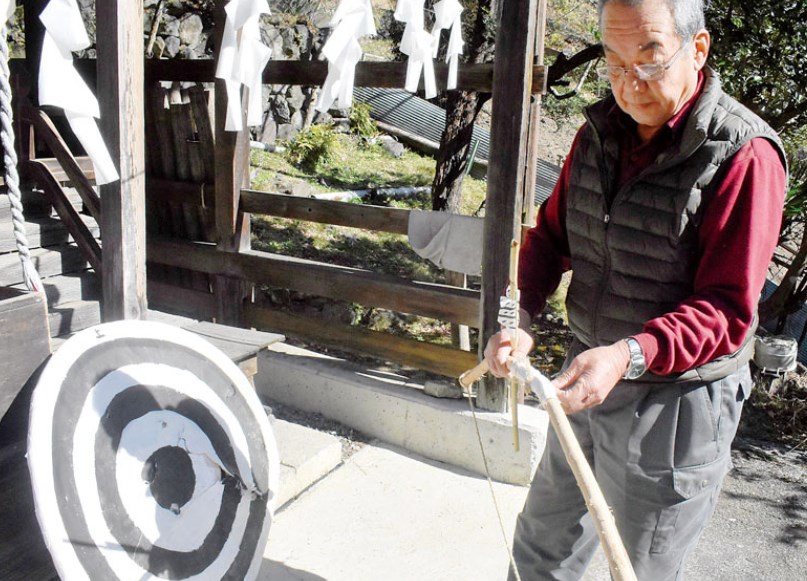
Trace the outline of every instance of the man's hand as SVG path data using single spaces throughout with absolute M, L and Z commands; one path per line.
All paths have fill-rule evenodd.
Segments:
M 509 369 L 508 358 L 512 357 L 525 356 L 531 351 L 534 344 L 534 340 L 530 334 L 524 330 L 519 328 L 516 332 L 518 333 L 516 350 L 513 349 L 512 332 L 507 330 L 503 330 L 491 337 L 488 342 L 484 351 L 485 359 L 488 363 L 490 371 L 494 376 L 502 378 L 509 376 L 510 371 Z
M 571 414 L 601 404 L 607 397 L 616 384 L 621 380 L 630 363 L 630 353 L 627 345 L 623 340 L 612 345 L 595 348 L 583 352 L 574 359 L 566 370 L 552 380 L 558 391 L 558 398 L 567 414 Z

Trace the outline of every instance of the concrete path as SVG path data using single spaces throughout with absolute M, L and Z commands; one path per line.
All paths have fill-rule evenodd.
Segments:
M 260 581 L 496 581 L 505 579 L 508 558 L 487 481 L 483 477 L 379 443 L 369 444 L 276 513 L 259 577 Z M 735 451 L 736 468 L 726 480 L 717 512 L 687 567 L 687 580 L 771 580 L 800 581 L 807 578 L 807 477 L 803 456 L 761 458 Z M 508 540 L 527 491 L 525 487 L 497 483 L 493 484 Z M 599 552 L 586 573 L 585 581 L 609 579 L 606 561 Z

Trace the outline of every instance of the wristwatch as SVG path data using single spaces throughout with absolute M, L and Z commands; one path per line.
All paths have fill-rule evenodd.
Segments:
M 641 347 L 638 342 L 634 338 L 630 337 L 624 340 L 628 346 L 630 354 L 630 363 L 623 377 L 624 379 L 631 380 L 636 379 L 643 375 L 647 368 L 646 361 Z

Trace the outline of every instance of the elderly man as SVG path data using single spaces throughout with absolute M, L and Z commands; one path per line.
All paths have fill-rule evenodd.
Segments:
M 639 580 L 682 579 L 683 566 L 714 509 L 722 480 L 731 466 L 730 449 L 743 403 L 752 386 L 749 370 L 758 301 L 780 227 L 786 183 L 785 155 L 777 135 L 762 120 L 722 92 L 718 75 L 705 66 L 711 39 L 704 27 L 703 0 L 600 0 L 598 8 L 606 63 L 599 72 L 610 81 L 612 95 L 588 108 L 553 195 L 541 208 L 536 225 L 529 231 L 520 258 L 520 282 L 524 321 L 542 309 L 565 269 L 574 271 L 566 302 L 569 322 L 575 338 L 563 370 L 553 382 L 608 501 Z M 555 435 L 550 433 L 545 453 L 516 526 L 514 552 L 521 579 L 580 579 L 597 545 L 595 530 Z M 484 353 L 494 375 L 507 376 L 507 357 L 513 353 L 510 338 L 504 331 L 491 338 Z M 521 329 L 516 354 L 529 353 L 534 340 Z

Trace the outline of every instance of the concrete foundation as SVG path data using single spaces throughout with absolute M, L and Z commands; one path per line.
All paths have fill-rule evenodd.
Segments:
M 423 386 L 409 382 L 403 376 L 376 370 L 369 370 L 346 361 L 284 344 L 275 344 L 261 354 L 255 384 L 259 395 L 305 411 L 316 412 L 380 440 L 435 460 L 463 468 L 482 475 L 486 472 L 476 428 L 478 426 L 490 476 L 497 481 L 522 485 L 529 483 L 543 452 L 548 422 L 545 412 L 529 406 L 519 406 L 519 451 L 514 450 L 512 424 L 509 414 L 476 411 L 476 423 L 466 400 L 434 398 L 424 393 Z

